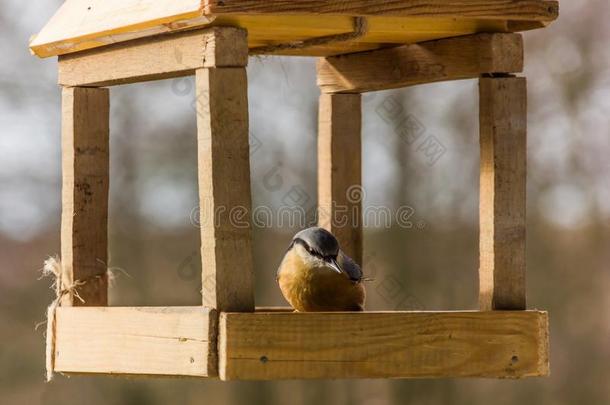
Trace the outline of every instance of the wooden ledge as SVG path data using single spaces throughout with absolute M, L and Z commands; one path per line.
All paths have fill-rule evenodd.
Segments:
M 445 312 L 294 313 L 275 311 L 250 313 L 221 313 L 219 323 L 219 376 L 224 380 L 318 379 L 359 378 L 414 378 L 469 377 L 515 378 L 549 375 L 548 348 L 548 314 L 541 311 Z
M 202 307 L 58 307 L 56 314 L 54 358 L 54 371 L 59 373 L 159 376 L 213 377 L 219 373 L 223 380 L 316 379 L 357 378 L 417 378 L 462 377 L 515 378 L 549 375 L 548 314 L 542 311 L 373 312 L 355 313 L 295 313 L 283 308 L 263 308 L 254 313 L 221 313 L 218 329 L 216 311 Z
M 346 55 L 336 56 L 320 59 L 318 63 L 318 85 L 323 93 L 358 93 L 398 88 L 427 83 L 463 79 L 476 78 L 483 74 L 500 73 L 517 73 L 522 71 L 524 66 L 523 41 L 521 34 L 503 33 L 483 33 L 471 35 L 425 42 L 392 48 Z
M 465 0 L 450 2 L 443 0 L 406 0 L 389 2 L 385 0 L 355 0 L 347 2 L 343 0 L 301 0 L 279 1 L 241 0 L 206 0 L 206 14 L 220 15 L 227 14 L 281 14 L 302 15 L 312 14 L 321 15 L 378 16 L 407 16 L 411 17 L 442 16 L 454 18 L 473 17 L 494 19 L 507 18 L 522 20 L 551 20 L 555 18 L 558 12 L 558 1 L 522 0 L 518 1 L 492 0 L 481 1 Z
M 198 69 L 220 67 L 244 67 L 248 63 L 247 31 L 238 28 L 228 27 L 215 27 L 156 38 L 141 39 L 59 57 L 59 69 L 58 80 L 60 85 L 98 87 L 126 84 L 191 75 Z
M 56 313 L 54 364 L 54 371 L 62 373 L 85 373 L 131 375 L 182 376 L 205 377 L 217 375 L 216 339 L 217 333 L 217 316 L 215 310 L 202 307 L 58 307 Z

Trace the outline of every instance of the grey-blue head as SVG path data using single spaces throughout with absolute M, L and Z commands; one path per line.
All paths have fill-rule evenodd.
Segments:
M 297 233 L 293 238 L 291 245 L 291 247 L 297 244 L 301 244 L 309 254 L 323 260 L 334 270 L 341 273 L 341 269 L 337 263 L 337 259 L 340 249 L 337 239 L 328 231 L 319 227 L 312 227 Z

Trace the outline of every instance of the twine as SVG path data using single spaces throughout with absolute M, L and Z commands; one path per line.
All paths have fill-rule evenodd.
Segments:
M 49 382 L 53 379 L 54 373 L 54 357 L 56 341 L 55 335 L 56 321 L 56 310 L 60 305 L 62 298 L 67 295 L 75 296 L 83 305 L 86 301 L 79 295 L 78 288 L 88 283 L 87 282 L 107 276 L 110 284 L 116 278 L 110 268 L 107 270 L 106 274 L 96 275 L 86 279 L 70 281 L 65 269 L 62 265 L 59 257 L 50 257 L 44 263 L 42 271 L 42 277 L 53 277 L 51 289 L 55 290 L 56 296 L 47 309 L 46 348 L 46 381 Z M 46 322 L 44 321 L 36 325 L 36 329 Z
M 366 18 L 362 17 L 355 17 L 353 21 L 354 28 L 353 32 L 346 33 L 312 38 L 303 40 L 280 44 L 265 46 L 254 48 L 249 51 L 250 55 L 271 54 L 284 50 L 303 49 L 332 43 L 352 41 L 362 37 L 367 33 L 368 25 Z

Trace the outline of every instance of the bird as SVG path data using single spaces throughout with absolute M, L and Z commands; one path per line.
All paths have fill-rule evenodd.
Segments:
M 311 227 L 297 233 L 293 238 L 282 260 L 277 272 L 277 281 L 284 297 L 297 312 L 346 311 L 363 311 L 366 296 L 361 268 L 347 255 L 340 248 L 339 243 L 333 234 L 321 227 Z

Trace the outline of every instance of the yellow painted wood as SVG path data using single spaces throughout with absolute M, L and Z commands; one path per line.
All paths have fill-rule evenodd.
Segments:
M 336 378 L 418 378 L 473 377 L 512 378 L 548 375 L 548 316 L 546 312 L 535 311 L 451 312 L 313 313 L 274 312 L 239 313 L 221 313 L 219 323 L 219 374 L 222 380 L 254 380 Z
M 413 43 L 429 40 L 470 34 L 478 32 L 506 32 L 506 22 L 501 20 L 488 20 L 421 17 L 417 18 L 407 17 L 371 17 L 367 19 L 368 31 L 364 36 L 354 41 L 318 46 L 305 49 L 283 50 L 276 54 L 281 55 L 312 56 L 325 56 L 358 52 L 375 49 L 393 44 Z M 222 16 L 217 17 L 212 25 L 224 25 L 244 27 L 248 30 L 250 48 L 304 40 L 310 38 L 346 33 L 353 30 L 353 18 L 345 16 L 285 15 L 278 16 L 256 15 L 236 15 Z
M 203 377 L 216 375 L 217 366 L 216 347 L 216 329 L 217 315 L 213 309 L 201 307 L 58 307 L 56 311 L 55 344 L 55 372 L 68 373 L 125 374 L 192 376 Z
M 405 0 L 390 2 L 380 0 L 347 2 L 338 0 L 318 1 L 225 1 L 223 6 L 213 1 L 206 10 L 201 0 L 68 0 L 30 44 L 32 51 L 41 57 L 71 53 L 124 41 L 213 24 L 238 26 L 249 30 L 252 47 L 348 32 L 352 31 L 352 16 L 357 15 L 367 16 L 369 21 L 369 33 L 354 44 L 338 44 L 306 50 L 286 51 L 282 54 L 322 56 L 352 52 L 365 49 L 373 49 L 389 44 L 410 43 L 473 33 L 537 28 L 557 18 L 558 8 L 556 1 L 528 0 L 519 1 L 495 0 L 484 2 L 476 0 L 463 0 L 449 4 L 441 0 Z

